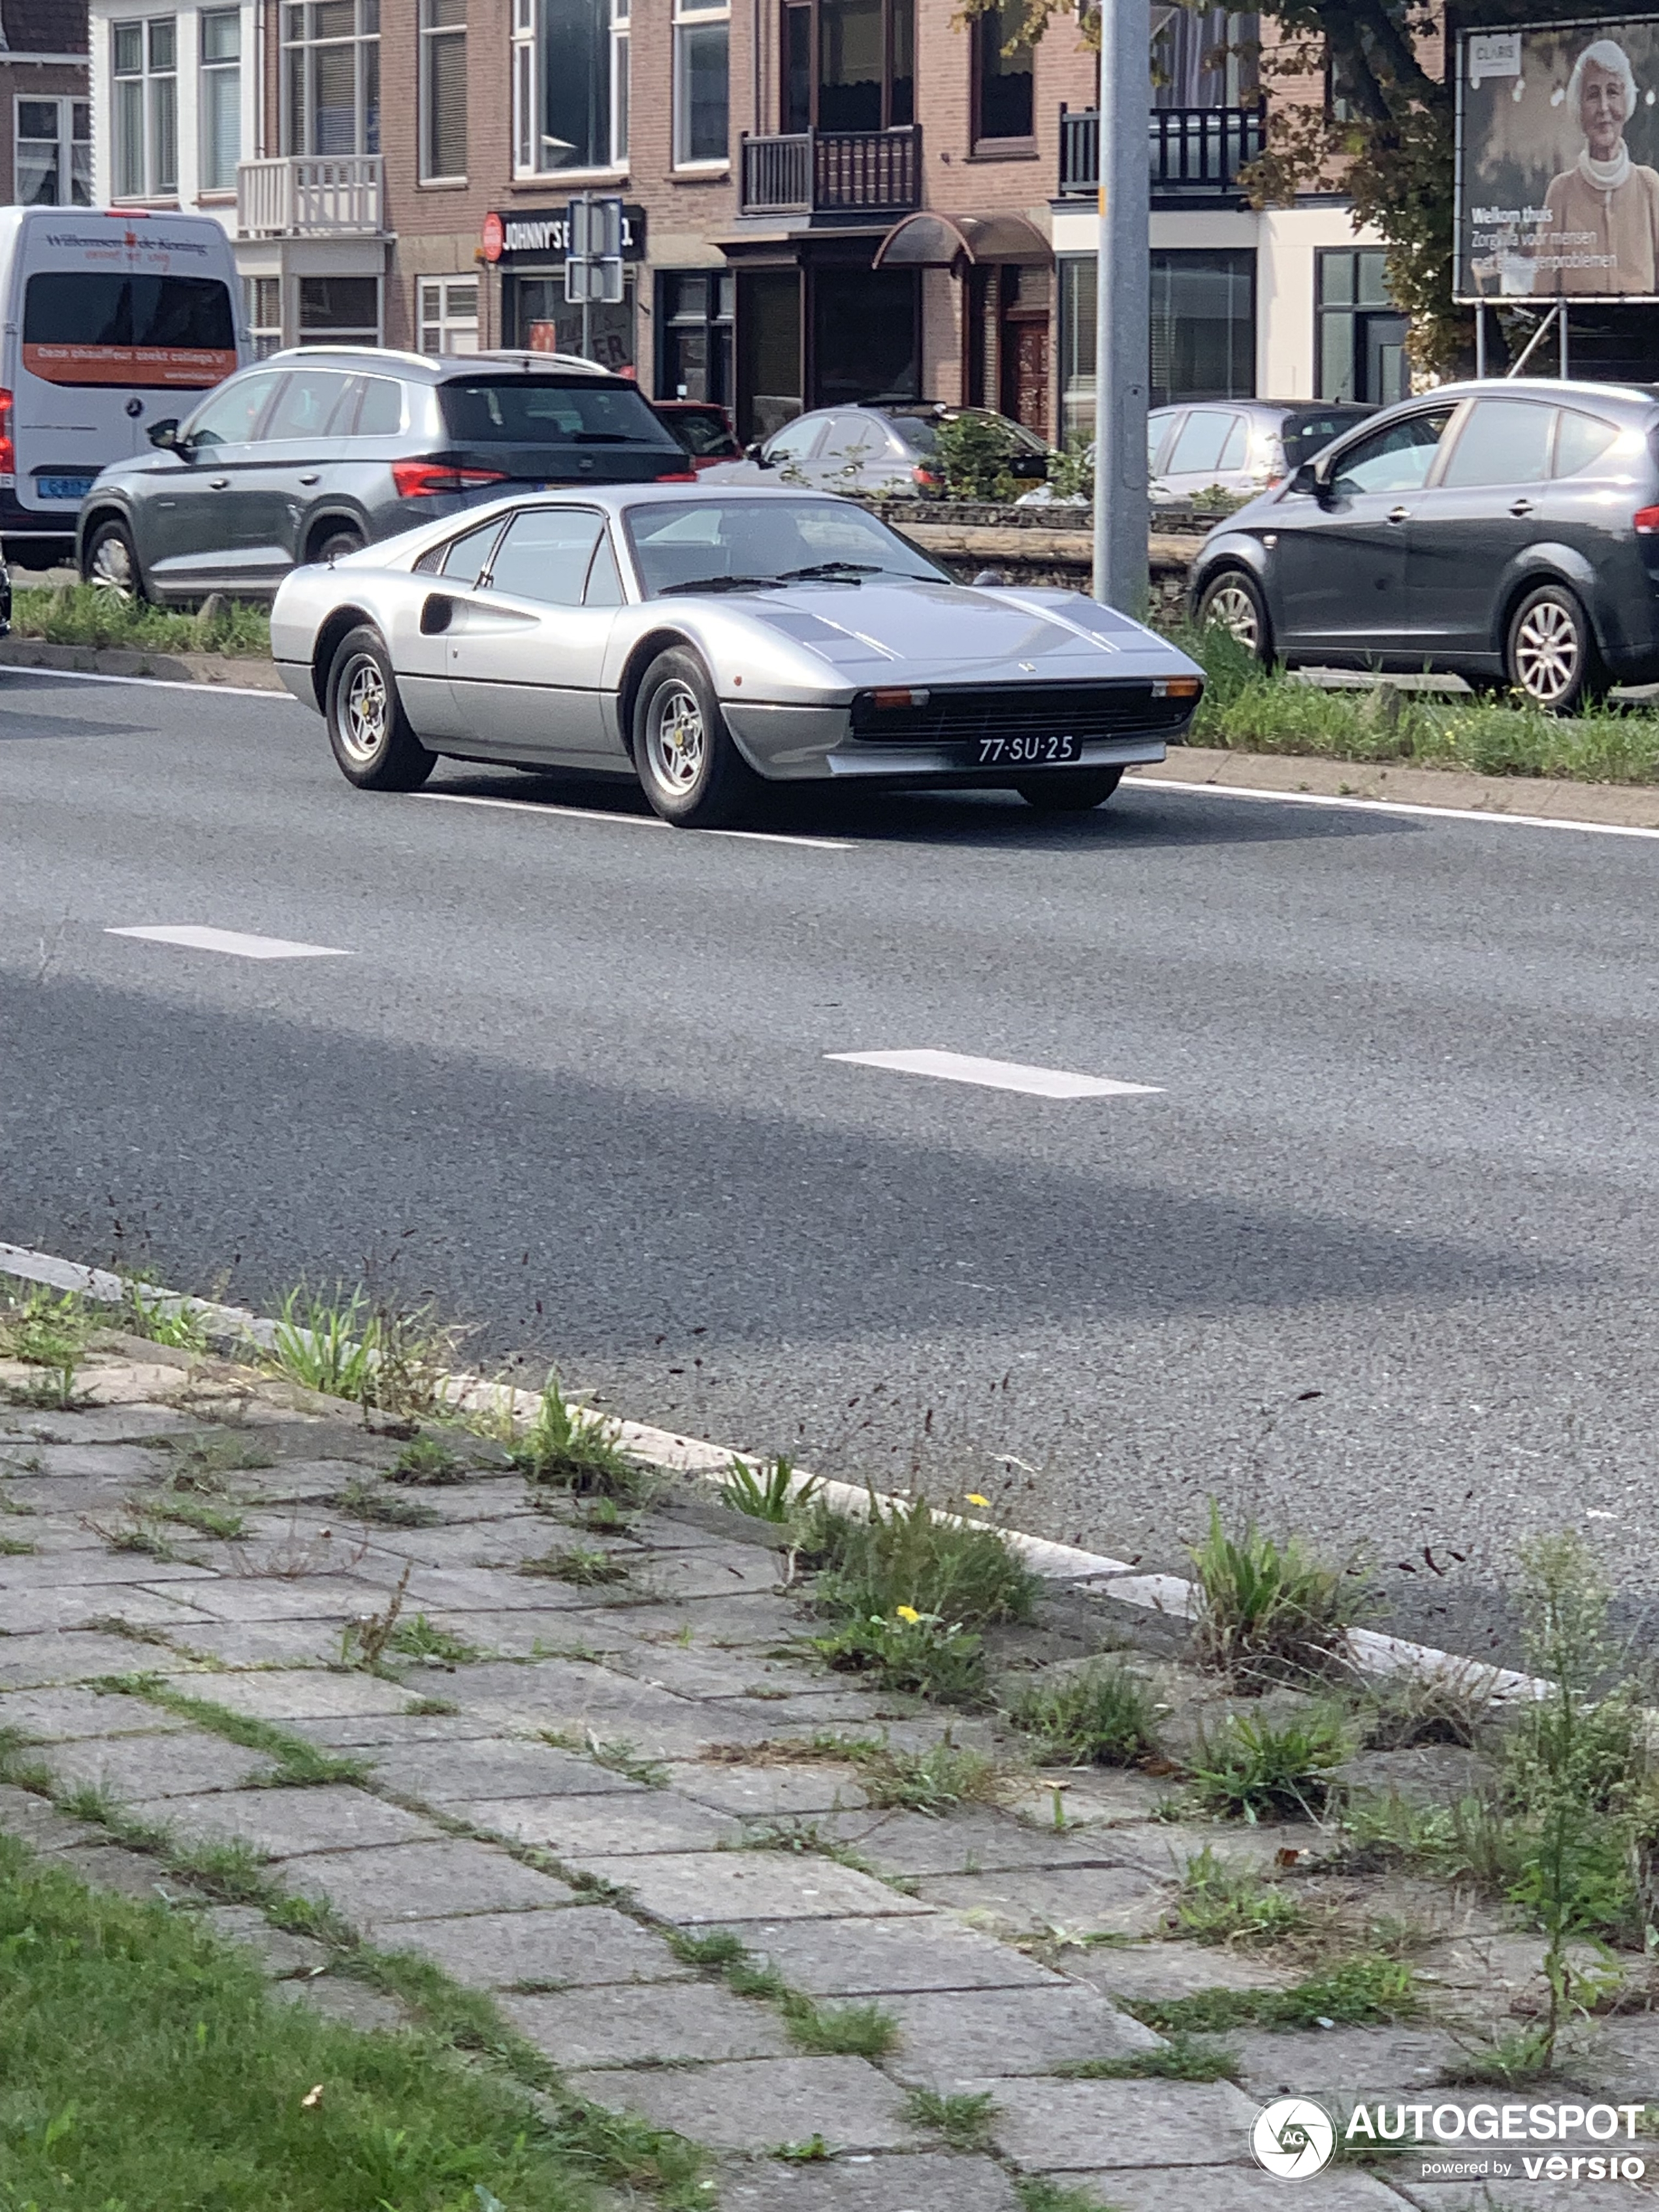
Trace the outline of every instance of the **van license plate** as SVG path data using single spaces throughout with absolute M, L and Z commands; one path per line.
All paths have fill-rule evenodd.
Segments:
M 81 501 L 90 489 L 94 479 L 91 476 L 48 475 L 36 478 L 36 489 L 39 496 L 46 500 Z

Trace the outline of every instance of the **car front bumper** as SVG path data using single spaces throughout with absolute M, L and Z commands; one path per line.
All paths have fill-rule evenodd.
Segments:
M 755 771 L 769 781 L 887 781 L 1004 783 L 1049 772 L 1046 764 L 1034 762 L 983 763 L 976 744 L 884 743 L 853 735 L 847 708 L 789 705 L 721 701 L 725 720 L 739 751 Z M 1091 768 L 1154 763 L 1165 759 L 1169 743 L 1183 741 L 1185 724 L 1180 728 L 1144 732 L 1123 732 L 1082 742 L 1073 757 L 1057 767 Z

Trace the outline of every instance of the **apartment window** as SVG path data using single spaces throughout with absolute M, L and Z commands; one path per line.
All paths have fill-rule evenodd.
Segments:
M 727 272 L 665 272 L 658 277 L 658 328 L 659 345 L 657 390 L 659 396 L 730 404 L 732 394 L 732 373 L 735 277 Z
M 1318 396 L 1322 399 L 1387 405 L 1409 395 L 1409 376 L 1405 349 L 1408 322 L 1390 298 L 1388 289 L 1385 251 L 1380 247 L 1323 250 L 1317 253 Z
M 379 344 L 380 341 L 380 280 L 374 276 L 336 276 L 301 277 L 299 281 L 299 343 Z
M 169 17 L 118 21 L 111 25 L 113 88 L 113 180 L 117 197 L 138 199 L 164 198 L 177 191 L 176 19 Z
M 229 9 L 203 13 L 199 19 L 200 55 L 200 186 L 204 192 L 234 191 L 241 150 L 240 67 L 240 10 Z
M 244 313 L 256 358 L 264 358 L 280 349 L 283 343 L 281 280 L 274 276 L 252 276 L 244 278 Z
M 521 176 L 623 167 L 628 152 L 629 0 L 514 0 L 514 172 Z
M 784 0 L 781 48 L 784 130 L 796 131 L 815 125 L 829 131 L 877 131 L 914 123 L 915 91 L 915 0 Z
M 1152 42 L 1153 105 L 1158 109 L 1230 108 L 1256 106 L 1260 97 L 1260 29 L 1258 15 L 1219 8 L 1174 7 L 1155 10 L 1159 21 Z
M 464 179 L 467 172 L 467 119 L 466 0 L 420 0 L 420 75 L 419 78 L 421 171 L 422 181 Z
M 1251 397 L 1255 389 L 1255 255 L 1249 252 L 1190 251 L 1154 252 L 1151 257 L 1151 331 L 1149 404 L 1154 407 L 1183 400 Z
M 479 284 L 476 278 L 420 280 L 419 287 L 420 351 L 428 355 L 477 353 L 479 349 Z
M 283 120 L 286 152 L 296 155 L 333 156 L 380 151 L 379 0 L 289 0 L 283 9 Z
M 729 0 L 676 0 L 674 16 L 674 159 L 677 167 L 722 164 L 728 160 Z
M 17 99 L 15 107 L 15 203 L 26 205 L 91 205 L 90 103 L 67 98 Z
M 1033 53 L 1029 43 L 1016 40 L 1024 15 L 1023 6 L 995 6 L 979 17 L 974 26 L 973 134 L 975 144 L 1030 141 L 1034 134 Z

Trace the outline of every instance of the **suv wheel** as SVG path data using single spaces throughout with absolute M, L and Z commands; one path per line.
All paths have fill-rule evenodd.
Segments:
M 1563 586 L 1547 585 L 1526 594 L 1511 616 L 1506 645 L 1506 670 L 1510 685 L 1528 703 L 1553 714 L 1567 715 L 1607 688 L 1593 633 L 1583 606 L 1574 593 Z
M 325 529 L 308 557 L 313 563 L 324 563 L 342 558 L 362 550 L 365 542 L 361 533 L 347 526 L 342 526 Z
M 1271 634 L 1265 602 L 1257 583 L 1242 569 L 1226 569 L 1206 583 L 1200 594 L 1195 613 L 1200 629 L 1213 625 L 1225 629 L 1264 667 L 1272 660 Z
M 125 601 L 143 600 L 146 595 L 131 536 L 125 522 L 112 520 L 99 525 L 86 547 L 82 565 L 82 580 L 110 596 Z

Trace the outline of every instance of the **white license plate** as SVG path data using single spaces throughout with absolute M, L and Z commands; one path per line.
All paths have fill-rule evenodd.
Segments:
M 90 476 L 51 475 L 35 478 L 35 486 L 39 497 L 48 500 L 78 501 L 84 497 L 91 487 L 94 478 Z
M 1080 744 L 1074 735 L 1067 734 L 1021 734 L 1004 738 L 988 737 L 977 740 L 979 765 L 1018 766 L 1044 766 L 1073 763 L 1080 757 Z

